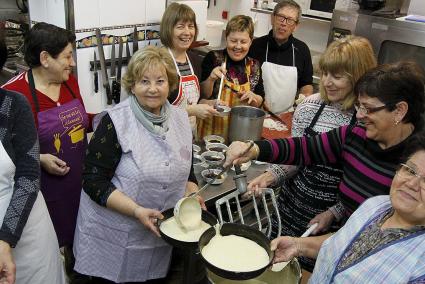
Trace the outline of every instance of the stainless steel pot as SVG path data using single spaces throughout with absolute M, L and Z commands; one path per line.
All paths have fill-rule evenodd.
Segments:
M 261 135 L 265 116 L 265 112 L 259 108 L 248 106 L 235 106 L 237 107 L 232 107 L 230 120 L 229 135 L 229 142 L 237 141 L 252 140 L 257 140 L 261 139 Z

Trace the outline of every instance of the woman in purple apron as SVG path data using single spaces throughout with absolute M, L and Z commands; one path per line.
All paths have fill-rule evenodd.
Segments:
M 27 72 L 19 75 L 5 85 L 6 89 L 18 91 L 26 96 L 32 107 L 33 114 L 36 121 L 40 144 L 41 178 L 41 190 L 44 196 L 58 239 L 60 247 L 71 248 L 72 246 L 81 190 L 81 182 L 82 166 L 87 142 L 86 133 L 89 126 L 88 116 L 84 108 L 76 79 L 70 74 L 75 64 L 72 45 L 76 37 L 70 32 L 58 27 L 44 23 L 37 23 L 28 33 L 25 39 L 25 60 L 31 69 Z

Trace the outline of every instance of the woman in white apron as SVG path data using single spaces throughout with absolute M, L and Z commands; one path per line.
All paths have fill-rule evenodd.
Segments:
M 36 284 L 53 283 L 65 283 L 63 267 L 61 262 L 57 238 L 43 197 L 40 191 L 39 147 L 36 130 L 30 107 L 24 96 L 17 93 L 0 89 L 0 215 L 0 283 L 32 283 Z M 6 50 L 4 44 L 0 43 L 0 65 L 2 66 L 6 57 Z
M 192 64 L 194 56 L 187 52 L 193 42 L 197 38 L 198 30 L 196 23 L 196 16 L 193 10 L 188 6 L 184 4 L 172 3 L 166 10 L 163 15 L 160 27 L 161 41 L 168 50 L 173 59 L 176 70 L 179 77 L 179 83 L 178 88 L 170 93 L 169 102 L 174 105 L 184 108 L 188 112 L 193 133 L 196 140 L 196 119 L 204 119 L 220 113 L 213 107 L 216 100 L 200 100 L 200 86 L 197 74 Z

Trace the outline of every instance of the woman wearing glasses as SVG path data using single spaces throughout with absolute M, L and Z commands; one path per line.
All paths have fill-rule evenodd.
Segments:
M 334 219 L 342 219 L 350 215 L 366 199 L 373 196 L 388 194 L 391 181 L 400 162 L 400 157 L 409 137 L 423 128 L 425 71 L 416 63 L 404 62 L 394 64 L 382 65 L 367 72 L 359 79 L 355 86 L 354 91 L 358 97 L 357 110 L 357 118 L 360 123 L 354 126 L 344 126 L 316 136 L 257 141 L 247 154 L 241 155 L 248 145 L 242 142 L 235 142 L 228 148 L 225 166 L 231 163 L 241 163 L 251 159 L 275 163 L 307 166 L 316 164 L 335 165 L 341 168 L 343 172 L 339 188 L 340 202 L 334 206 L 334 210 L 328 210 L 313 219 L 310 223 L 319 222 L 319 226 L 315 233 L 326 230 Z
M 423 132 L 413 136 L 405 151 L 403 163 L 399 165 L 392 181 L 389 195 L 376 196 L 365 201 L 351 216 L 345 225 L 337 233 L 314 237 L 302 238 L 280 237 L 272 241 L 271 247 L 275 250 L 275 262 L 288 261 L 296 256 L 305 256 L 317 258 L 317 263 L 309 283 L 425 283 L 425 277 L 425 144 L 425 136 Z
M 326 50 L 320 59 L 319 66 L 321 71 L 320 92 L 305 99 L 295 110 L 292 126 L 292 136 L 297 137 L 305 135 L 311 136 L 326 132 L 341 126 L 350 124 L 354 125 L 356 121 L 354 107 L 357 97 L 354 92 L 354 86 L 357 80 L 368 70 L 376 66 L 376 61 L 372 47 L 366 38 L 354 36 L 350 36 L 333 42 Z M 257 197 L 266 188 L 272 185 L 281 187 L 277 202 L 280 216 L 272 215 L 272 238 L 276 238 L 279 224 L 282 224 L 282 234 L 292 236 L 300 236 L 307 229 L 311 219 L 335 205 L 338 199 L 338 187 L 342 172 L 338 166 L 332 165 L 313 165 L 302 167 L 298 167 L 290 165 L 272 165 L 267 171 L 250 182 L 248 186 L 247 195 L 254 193 Z M 314 260 L 301 258 L 299 260 L 303 268 L 311 272 L 314 266 Z M 333 224 L 332 230 L 339 228 L 338 224 Z

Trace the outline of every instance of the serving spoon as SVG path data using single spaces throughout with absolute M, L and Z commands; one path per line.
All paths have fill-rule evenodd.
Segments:
M 220 79 L 220 83 L 217 97 L 214 108 L 219 112 L 223 112 L 224 108 L 220 106 L 218 102 L 220 101 L 220 99 L 222 91 L 224 80 L 224 75 L 222 72 L 222 75 Z M 221 66 L 223 70 L 226 66 L 226 62 L 223 62 Z

